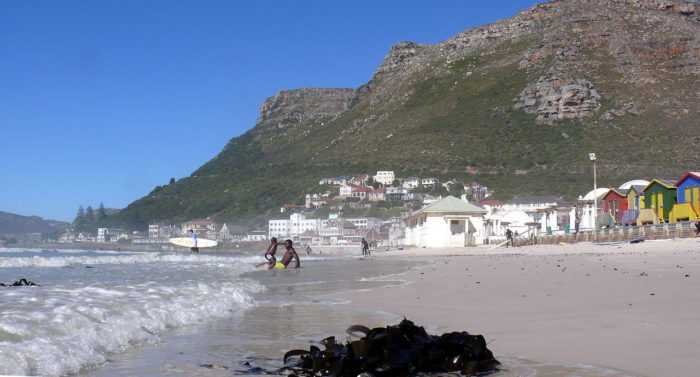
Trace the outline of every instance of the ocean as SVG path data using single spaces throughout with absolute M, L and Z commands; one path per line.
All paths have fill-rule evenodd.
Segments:
M 0 287 L 0 375 L 27 375 L 58 376 L 62 375 L 187 376 L 219 373 L 229 375 L 245 361 L 270 359 L 268 368 L 282 367 L 280 359 L 287 347 L 308 347 L 309 340 L 322 335 L 333 315 L 339 320 L 341 334 L 354 317 L 347 310 L 333 310 L 333 300 L 322 301 L 323 294 L 353 289 L 369 289 L 378 285 L 402 283 L 374 281 L 392 269 L 398 273 L 409 265 L 380 262 L 369 265 L 358 274 L 339 274 L 344 263 L 357 263 L 355 259 L 302 257 L 302 268 L 297 270 L 259 271 L 253 265 L 263 260 L 261 255 L 153 252 L 18 249 L 4 248 L 0 250 L 0 283 L 10 284 L 23 277 L 39 286 Z
M 262 256 L 218 253 L 101 251 L 22 249 L 0 248 L 0 283 L 9 284 L 24 277 L 39 286 L 0 287 L 0 375 L 27 376 L 210 376 L 214 377 L 246 374 L 254 367 L 272 370 L 282 367 L 282 355 L 290 349 L 306 349 L 331 335 L 342 341 L 346 340 L 345 329 L 354 323 L 372 327 L 396 324 L 403 318 L 399 314 L 365 310 L 333 297 L 336 293 L 365 290 L 408 283 L 400 275 L 409 269 L 421 267 L 426 261 L 408 259 L 302 256 L 302 269 L 259 271 L 254 265 L 263 261 Z M 503 370 L 493 377 L 529 376 L 623 376 L 627 374 L 587 365 L 552 365 L 496 356 L 503 364 Z M 435 335 L 440 332 L 428 324 L 419 324 Z

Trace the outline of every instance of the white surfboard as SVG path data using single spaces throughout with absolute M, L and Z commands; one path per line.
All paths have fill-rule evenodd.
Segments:
M 187 247 L 189 248 L 194 247 L 194 242 L 193 238 L 189 237 L 179 237 L 177 238 L 170 238 L 168 241 L 173 244 L 178 246 Z M 215 241 L 201 238 L 197 238 L 197 247 L 200 248 L 215 247 L 218 243 Z

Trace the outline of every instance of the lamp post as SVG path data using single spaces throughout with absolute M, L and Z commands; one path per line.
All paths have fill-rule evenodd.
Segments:
M 596 165 L 596 157 L 595 153 L 589 153 L 589 159 L 592 161 L 593 165 L 593 185 L 594 183 L 593 198 L 594 204 L 593 221 L 594 231 L 598 230 L 597 229 L 597 188 Z

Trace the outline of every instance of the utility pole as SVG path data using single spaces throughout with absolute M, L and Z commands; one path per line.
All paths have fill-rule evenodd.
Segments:
M 593 217 L 593 221 L 594 231 L 597 231 L 597 188 L 596 165 L 596 157 L 595 153 L 589 153 L 589 159 L 592 161 L 593 165 L 593 188 L 594 186 L 593 194 L 594 208 Z

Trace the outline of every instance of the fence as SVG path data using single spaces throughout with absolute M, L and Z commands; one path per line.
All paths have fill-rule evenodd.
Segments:
M 623 242 L 640 238 L 648 240 L 663 239 L 688 238 L 696 236 L 694 222 L 686 221 L 685 222 L 638 226 L 620 227 L 595 231 L 584 231 L 577 234 L 565 234 L 540 236 L 516 239 L 516 245 L 545 244 L 558 244 L 562 242 L 566 243 L 589 242 L 599 243 L 600 242 Z

